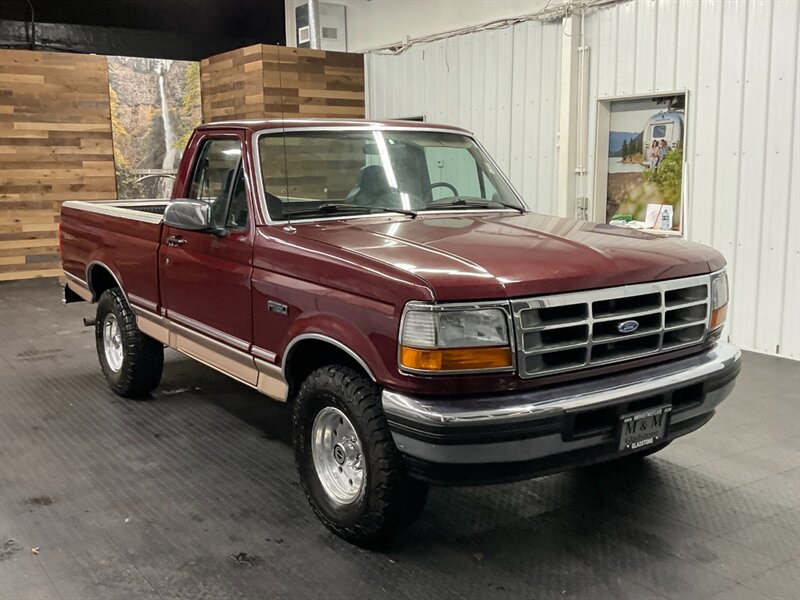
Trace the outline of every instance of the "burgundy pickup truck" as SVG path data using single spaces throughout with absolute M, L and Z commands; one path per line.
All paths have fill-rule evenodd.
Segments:
M 292 403 L 294 447 L 300 479 L 311 506 L 325 525 L 348 541 L 370 545 L 418 517 L 430 484 L 481 484 L 526 478 L 597 462 L 645 456 L 705 424 L 733 387 L 742 361 L 738 349 L 720 340 L 729 298 L 724 258 L 710 248 L 658 234 L 532 213 L 472 134 L 457 128 L 402 122 L 288 120 L 227 122 L 200 126 L 189 141 L 170 201 L 65 202 L 60 229 L 66 300 L 96 302 L 96 342 L 101 368 L 113 391 L 125 397 L 144 397 L 159 384 L 167 345 L 258 390 L 273 400 Z

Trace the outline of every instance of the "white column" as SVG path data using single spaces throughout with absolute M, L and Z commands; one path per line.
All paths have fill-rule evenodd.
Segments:
M 571 13 L 563 18 L 562 37 L 561 74 L 558 169 L 558 215 L 573 218 L 576 213 L 576 178 L 575 174 L 577 150 L 579 94 L 579 52 L 581 37 L 581 19 L 579 14 Z

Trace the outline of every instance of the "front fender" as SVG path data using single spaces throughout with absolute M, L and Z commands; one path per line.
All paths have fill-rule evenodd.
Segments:
M 381 328 L 366 328 L 342 317 L 323 313 L 306 314 L 294 322 L 288 331 L 277 359 L 285 375 L 288 360 L 294 347 L 304 340 L 314 339 L 330 343 L 348 354 L 361 365 L 373 381 L 381 383 L 391 379 L 390 366 L 386 364 L 386 348 L 391 349 L 392 356 L 396 355 L 396 337 L 385 330 L 388 323 L 390 329 L 396 321 L 387 315 L 382 321 L 386 321 Z M 369 320 L 376 317 L 362 312 L 359 318 Z

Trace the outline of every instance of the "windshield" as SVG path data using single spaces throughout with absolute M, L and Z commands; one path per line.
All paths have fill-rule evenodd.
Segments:
M 467 136 L 451 133 L 423 131 L 384 131 L 362 130 L 316 131 L 304 131 L 262 135 L 259 140 L 260 164 L 270 217 L 274 220 L 362 214 L 391 210 L 405 211 L 409 214 L 429 210 L 445 210 L 524 209 L 516 196 L 478 146 Z

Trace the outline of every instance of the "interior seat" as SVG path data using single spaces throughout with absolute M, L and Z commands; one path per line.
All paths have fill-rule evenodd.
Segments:
M 355 186 L 348 194 L 346 198 L 347 202 L 363 206 L 374 206 L 378 198 L 392 191 L 388 183 L 383 166 L 379 165 L 368 165 L 360 169 L 357 182 Z

